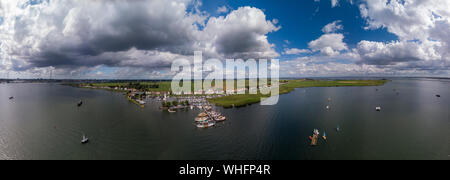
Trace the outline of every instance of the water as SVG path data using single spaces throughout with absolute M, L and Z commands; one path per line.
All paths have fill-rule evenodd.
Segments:
M 197 129 L 192 123 L 199 110 L 190 110 L 174 113 L 163 112 L 158 109 L 159 103 L 149 103 L 144 110 L 129 102 L 120 93 L 98 90 L 80 89 L 54 84 L 0 84 L 0 159 L 180 159 L 184 160 L 211 159 L 225 160 L 230 159 L 244 160 L 251 159 L 271 160 L 296 159 L 449 159 L 449 109 L 450 99 L 449 80 L 423 79 L 395 79 L 382 87 L 338 87 L 298 89 L 289 94 L 280 96 L 280 102 L 275 106 L 252 105 L 247 107 L 234 109 L 219 109 L 229 119 L 212 129 Z M 310 147 L 308 139 L 314 128 L 327 132 L 328 141 L 320 140 L 318 147 Z M 83 145 L 79 144 L 84 133 L 89 137 L 90 143 Z M 81 98 L 85 103 L 78 109 L 76 105 Z M 376 106 L 382 106 L 382 112 L 375 112 Z M 339 124 L 341 132 L 334 130 Z M 435 94 L 441 94 L 442 98 L 437 98 Z M 8 100 L 9 96 L 14 96 L 14 100 Z M 330 103 L 327 98 L 333 98 Z M 330 109 L 326 110 L 328 104 Z

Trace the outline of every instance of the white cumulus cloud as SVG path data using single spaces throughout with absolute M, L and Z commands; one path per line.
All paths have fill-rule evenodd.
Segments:
M 319 51 L 324 55 L 328 56 L 332 56 L 337 55 L 343 50 L 347 50 L 348 49 L 347 45 L 343 41 L 344 37 L 343 34 L 332 33 L 330 34 L 325 34 L 320 37 L 317 39 L 312 41 L 308 44 L 309 48 L 313 50 L 314 52 Z

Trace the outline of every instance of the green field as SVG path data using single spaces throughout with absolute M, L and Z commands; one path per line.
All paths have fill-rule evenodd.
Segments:
M 388 80 L 339 80 L 335 81 L 321 80 L 284 80 L 280 82 L 280 94 L 286 94 L 292 91 L 297 88 L 314 87 L 335 87 L 356 86 L 377 86 L 384 85 Z M 269 95 L 255 94 L 247 94 L 243 95 L 235 95 L 222 97 L 218 98 L 210 99 L 208 101 L 218 106 L 226 107 L 227 108 L 232 107 L 236 107 L 245 106 L 250 104 L 259 103 L 262 97 L 269 97 Z

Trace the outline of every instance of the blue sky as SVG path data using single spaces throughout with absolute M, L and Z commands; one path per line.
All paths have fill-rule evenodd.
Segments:
M 265 0 L 150 0 L 132 1 L 44 0 L 13 0 L 0 2 L 0 78 L 9 73 L 12 77 L 33 78 L 47 77 L 50 72 L 60 78 L 139 78 L 146 79 L 169 78 L 174 74 L 170 72 L 170 64 L 178 58 L 192 59 L 193 51 L 202 51 L 205 57 L 223 59 L 227 58 L 280 59 L 280 76 L 285 77 L 362 76 L 422 76 L 449 77 L 450 59 L 450 0 L 421 1 L 417 0 L 283 0 L 279 1 Z
M 224 15 L 217 12 L 218 7 L 225 6 L 229 8 L 236 9 L 243 6 L 249 6 L 256 7 L 263 10 L 269 19 L 278 19 L 279 23 L 282 27 L 279 31 L 272 33 L 268 36 L 270 42 L 277 45 L 277 51 L 282 52 L 286 45 L 290 47 L 303 48 L 308 48 L 308 43 L 320 37 L 324 33 L 320 30 L 327 24 L 337 20 L 341 20 L 344 27 L 343 34 L 348 35 L 344 40 L 350 47 L 354 47 L 360 40 L 380 41 L 386 42 L 399 39 L 396 36 L 386 31 L 386 29 L 364 30 L 367 22 L 361 17 L 359 9 L 356 5 L 357 1 L 353 4 L 343 2 L 337 7 L 332 8 L 329 0 L 324 0 L 317 2 L 305 0 L 300 1 L 292 0 L 270 1 L 272 0 L 240 0 L 238 1 L 204 1 L 202 9 L 216 16 Z M 290 44 L 286 44 L 285 40 L 289 40 Z

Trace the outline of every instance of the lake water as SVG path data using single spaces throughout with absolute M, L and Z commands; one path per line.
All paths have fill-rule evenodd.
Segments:
M 142 109 L 127 101 L 122 94 L 100 90 L 81 89 L 54 84 L 0 84 L 0 159 L 170 159 L 193 160 L 202 159 L 233 160 L 336 159 L 449 159 L 449 129 L 450 79 L 396 79 L 381 87 L 335 87 L 298 89 L 289 94 L 281 95 L 279 103 L 274 106 L 261 106 L 257 104 L 242 108 L 228 109 L 218 108 L 229 120 L 209 129 L 197 129 L 192 121 L 200 111 L 190 110 L 169 114 L 158 109 L 159 102 L 151 103 Z M 328 141 L 319 140 L 319 146 L 311 147 L 308 138 L 316 127 L 321 133 L 326 130 Z M 83 133 L 90 137 L 90 143 L 83 145 L 79 144 Z M 81 99 L 85 100 L 82 108 L 77 108 L 76 104 Z M 376 106 L 382 106 L 382 112 L 375 112 Z M 339 124 L 341 132 L 334 130 Z M 8 100 L 9 96 L 14 96 L 14 100 Z M 439 99 L 436 94 L 443 95 Z M 330 109 L 326 110 L 328 104 Z

